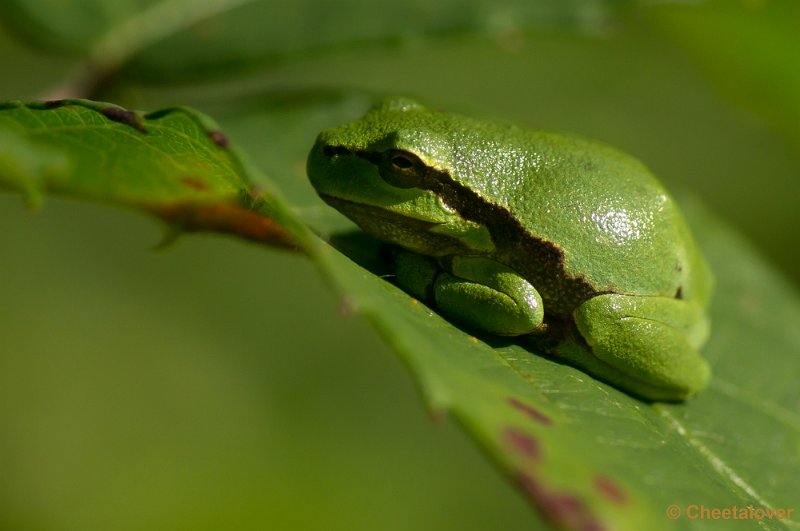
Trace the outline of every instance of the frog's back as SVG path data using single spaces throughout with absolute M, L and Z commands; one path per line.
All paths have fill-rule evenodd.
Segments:
M 672 199 L 644 165 L 632 157 L 608 146 L 572 135 L 526 130 L 511 126 L 496 126 L 495 135 L 482 137 L 492 140 L 464 142 L 454 138 L 453 146 L 464 146 L 464 152 L 454 155 L 454 179 L 463 181 L 483 199 L 510 211 L 527 234 L 561 253 L 561 270 L 564 275 L 585 280 L 592 290 L 632 294 L 706 298 L 694 288 L 704 283 L 696 277 L 708 274 L 693 241 L 682 215 Z M 493 157 L 480 156 L 488 150 L 495 152 Z

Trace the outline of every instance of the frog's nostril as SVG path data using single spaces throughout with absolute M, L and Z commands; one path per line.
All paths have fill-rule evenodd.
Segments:
M 328 157 L 331 158 L 338 155 L 345 155 L 351 153 L 347 148 L 340 146 L 325 146 L 323 149 L 323 154 Z

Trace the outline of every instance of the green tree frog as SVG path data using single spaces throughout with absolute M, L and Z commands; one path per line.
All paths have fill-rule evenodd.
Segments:
M 482 332 L 504 336 L 525 336 L 540 349 L 630 393 L 651 400 L 683 400 L 703 389 L 711 375 L 708 363 L 698 354 L 710 331 L 706 312 L 712 284 L 712 275 L 673 199 L 640 161 L 608 146 L 575 136 L 531 130 L 431 110 L 412 100 L 397 97 L 376 103 L 360 120 L 320 132 L 306 164 L 309 178 L 321 198 L 373 236 L 392 245 L 396 284 L 450 319 Z

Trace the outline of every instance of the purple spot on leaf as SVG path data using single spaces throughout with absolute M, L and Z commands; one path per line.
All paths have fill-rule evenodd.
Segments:
M 502 435 L 505 443 L 518 453 L 534 461 L 538 461 L 541 455 L 539 444 L 537 440 L 520 429 L 512 427 L 507 427 Z
M 520 473 L 517 477 L 518 482 L 531 501 L 542 513 L 546 518 L 561 528 L 579 531 L 603 531 L 607 528 L 591 513 L 586 505 L 576 496 L 568 492 L 554 490 L 549 488 L 535 477 L 525 473 Z
M 599 475 L 595 477 L 595 485 L 599 492 L 612 502 L 619 505 L 624 505 L 627 501 L 627 495 L 616 482 L 605 476 Z
M 515 397 L 508 397 L 507 402 L 516 409 L 526 415 L 533 420 L 544 425 L 549 425 L 553 424 L 553 420 L 548 416 L 529 405 L 521 401 Z

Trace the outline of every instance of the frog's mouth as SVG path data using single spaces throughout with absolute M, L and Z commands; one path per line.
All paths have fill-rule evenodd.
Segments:
M 405 214 L 397 213 L 380 206 L 343 198 L 324 193 L 317 194 L 328 204 L 349 218 L 355 220 L 361 227 L 361 223 L 356 218 L 364 220 L 367 224 L 371 220 L 379 224 L 385 222 L 393 224 L 406 226 L 416 232 L 427 231 L 433 227 L 440 225 L 442 223 L 411 217 Z
M 320 197 L 328 204 L 356 223 L 364 232 L 376 238 L 408 249 L 423 254 L 441 256 L 467 251 L 466 246 L 458 239 L 432 231 L 443 223 L 420 219 L 397 213 L 377 206 L 345 199 L 320 192 Z

